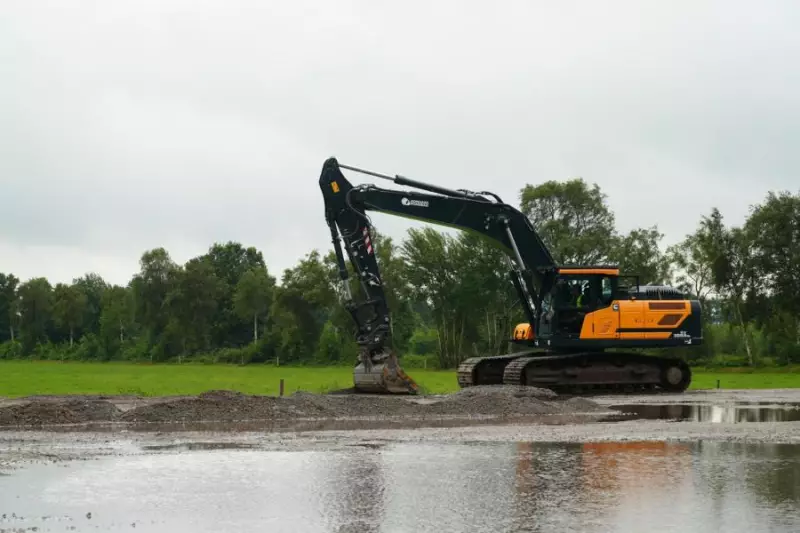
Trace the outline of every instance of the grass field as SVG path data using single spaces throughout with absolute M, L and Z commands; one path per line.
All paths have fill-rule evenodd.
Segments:
M 260 365 L 240 366 L 187 364 L 181 365 L 155 365 L 120 363 L 99 363 L 27 361 L 0 361 L 0 396 L 13 397 L 40 394 L 135 394 L 149 396 L 196 394 L 212 389 L 230 389 L 252 394 L 278 394 L 280 379 L 284 379 L 286 394 L 299 390 L 318 392 L 350 387 L 352 383 L 351 367 L 312 368 L 308 367 L 279 367 Z M 747 372 L 735 369 L 716 371 L 696 369 L 691 389 L 714 389 L 720 379 L 720 388 L 731 389 L 800 388 L 800 373 L 765 369 Z M 407 370 L 426 393 L 452 392 L 458 389 L 454 371 L 415 370 Z

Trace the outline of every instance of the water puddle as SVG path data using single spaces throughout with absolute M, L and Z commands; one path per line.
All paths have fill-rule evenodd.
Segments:
M 253 431 L 271 433 L 319 431 L 340 431 L 386 429 L 447 428 L 466 427 L 486 425 L 521 425 L 532 424 L 559 425 L 567 423 L 589 423 L 602 420 L 608 416 L 606 412 L 588 413 L 516 415 L 469 415 L 459 416 L 445 415 L 378 417 L 355 417 L 339 419 L 323 419 L 253 420 L 231 421 L 201 420 L 186 422 L 139 422 L 131 423 L 109 422 L 93 422 L 42 426 L 48 431 L 56 433 L 78 431 L 105 433 L 116 433 L 123 431 L 147 433 L 172 432 L 242 432 Z M 30 429 L 25 427 L 2 426 L 0 432 Z M 31 429 L 42 429 L 32 425 Z
M 244 453 L 235 450 L 175 452 L 113 456 L 61 465 L 32 465 L 0 480 L 0 531 L 145 531 L 150 532 L 285 531 L 294 533 L 349 532 L 481 533 L 488 531 L 630 531 L 704 533 L 709 531 L 794 533 L 800 530 L 800 446 L 746 443 L 621 441 L 615 442 L 559 443 L 512 442 L 475 445 L 432 443 L 387 443 L 378 450 L 369 445 L 336 451 L 259 451 Z
M 722 405 L 666 404 L 651 405 L 645 404 L 621 404 L 609 406 L 612 409 L 621 411 L 621 415 L 615 415 L 615 419 L 629 420 L 634 419 L 687 421 L 716 423 L 775 422 L 789 422 L 800 421 L 800 403 L 780 404 L 755 402 L 757 403 Z
M 176 443 L 153 445 L 143 445 L 142 449 L 150 451 L 186 451 L 209 450 L 251 449 L 257 448 L 255 445 L 243 443 L 225 442 L 183 442 Z

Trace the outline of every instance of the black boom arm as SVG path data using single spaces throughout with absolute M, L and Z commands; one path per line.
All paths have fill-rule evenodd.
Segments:
M 493 194 L 448 189 L 398 176 L 392 177 L 339 164 L 334 157 L 324 163 L 319 183 L 324 197 L 326 218 L 330 230 L 348 308 L 358 326 L 358 344 L 370 350 L 382 350 L 390 335 L 390 318 L 379 270 L 371 240 L 371 225 L 366 213 L 371 210 L 456 228 L 478 234 L 496 245 L 513 259 L 512 279 L 531 324 L 536 324 L 543 293 L 555 277 L 556 263 L 525 215 Z M 341 168 L 349 169 L 434 193 L 406 192 L 379 188 L 373 185 L 354 186 L 342 175 Z M 360 304 L 353 303 L 339 235 L 344 243 L 344 248 L 364 290 L 366 301 Z

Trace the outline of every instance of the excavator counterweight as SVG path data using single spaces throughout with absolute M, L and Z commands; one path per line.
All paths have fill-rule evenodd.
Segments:
M 420 387 L 402 370 L 391 340 L 391 319 L 371 232 L 372 227 L 367 211 L 375 211 L 460 229 L 480 236 L 504 251 L 511 261 L 510 279 L 518 294 L 527 322 L 516 326 L 509 342 L 522 348 L 508 355 L 466 358 L 459 365 L 457 377 L 460 387 L 500 384 L 533 385 L 564 391 L 648 389 L 677 392 L 685 390 L 691 382 L 691 369 L 681 358 L 646 355 L 630 350 L 645 348 L 670 348 L 702 344 L 701 311 L 699 300 L 686 300 L 674 287 L 640 286 L 637 276 L 622 276 L 615 265 L 558 265 L 527 217 L 492 193 L 450 189 L 398 176 L 390 176 L 341 164 L 331 157 L 323 165 L 319 181 L 341 281 L 341 296 L 355 323 L 359 352 L 354 373 L 354 387 L 357 392 L 403 394 L 416 394 Z M 362 173 L 427 192 L 384 189 L 371 184 L 354 186 L 342 175 L 341 168 Z M 356 299 L 345 260 L 346 254 L 358 280 Z

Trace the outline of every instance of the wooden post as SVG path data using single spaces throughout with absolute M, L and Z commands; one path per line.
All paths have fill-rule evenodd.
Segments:
M 720 387 L 720 381 L 721 380 L 717 379 L 717 389 L 721 388 Z
M 279 394 L 280 396 L 284 396 L 284 379 L 280 379 L 280 390 Z

